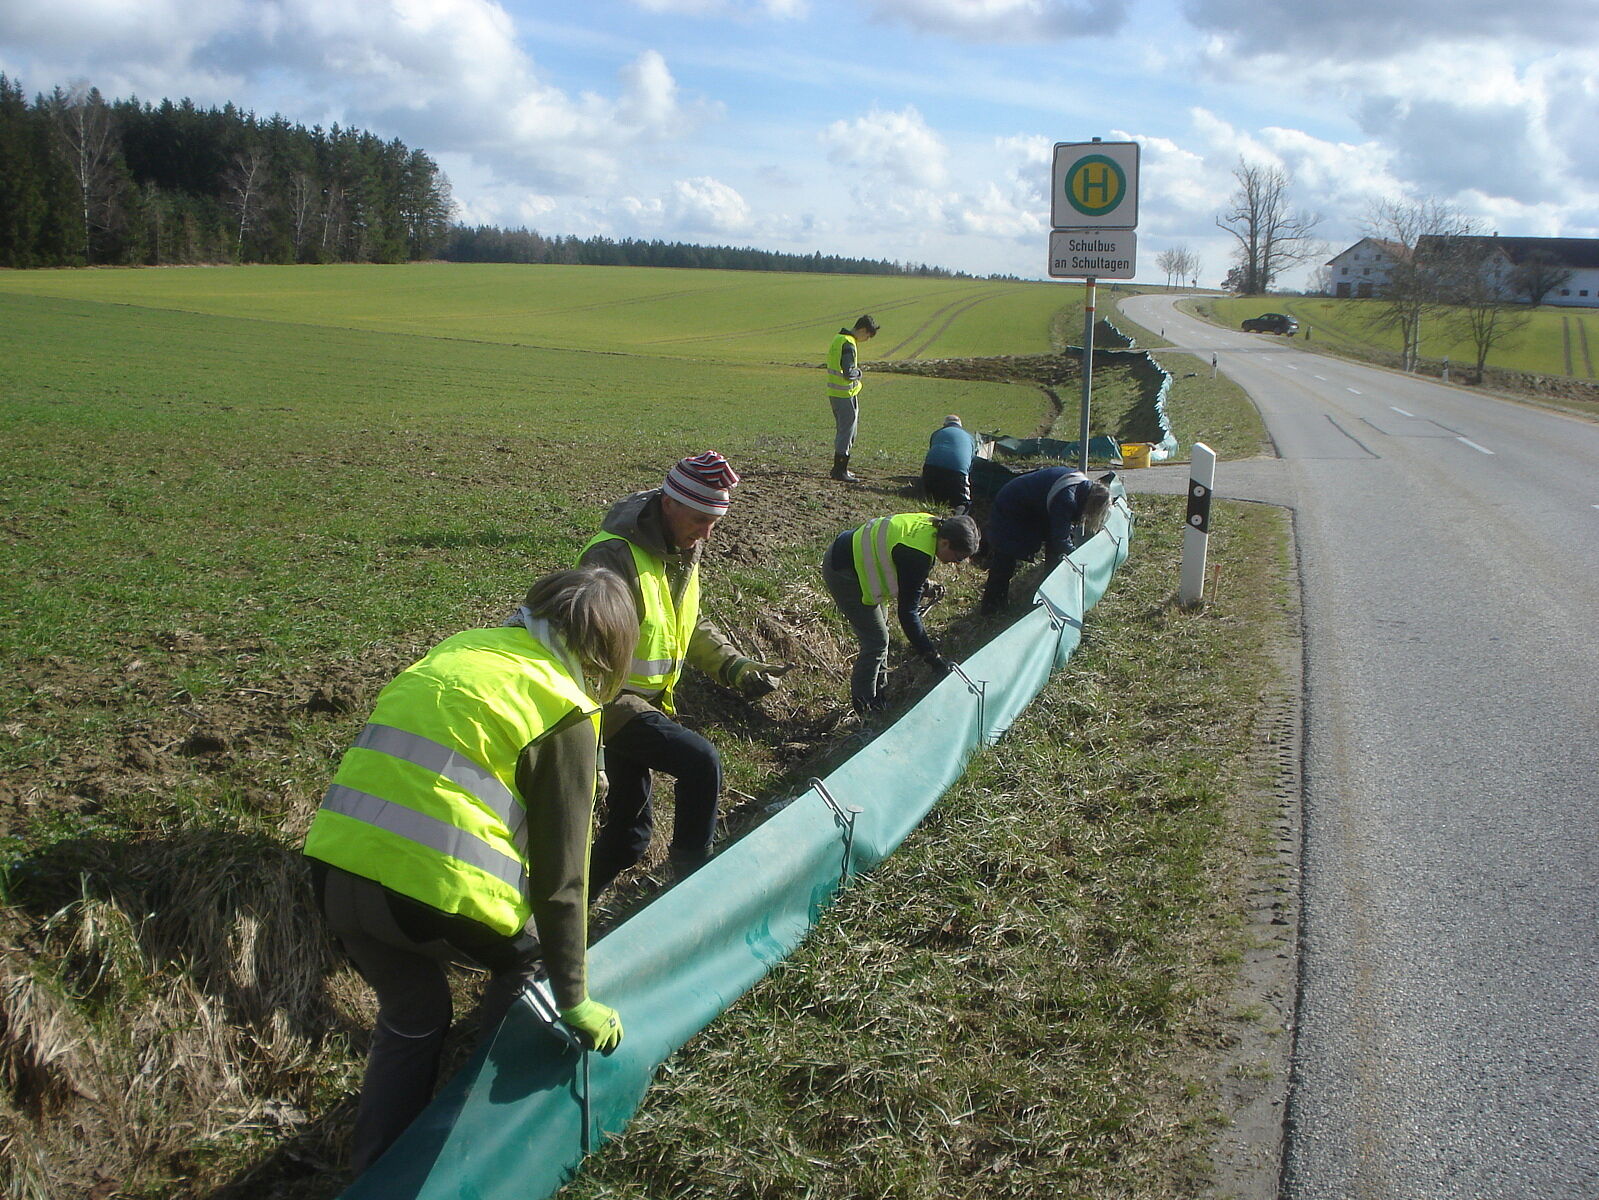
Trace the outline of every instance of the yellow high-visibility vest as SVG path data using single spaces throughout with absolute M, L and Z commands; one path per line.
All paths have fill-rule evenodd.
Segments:
M 698 619 L 699 592 L 698 563 L 692 567 L 680 600 L 674 600 L 665 563 L 619 534 L 602 532 L 587 542 L 578 560 L 594 545 L 617 538 L 628 543 L 636 570 L 644 608 L 640 615 L 640 635 L 623 689 L 655 702 L 669 715 L 675 715 L 673 696 Z
M 938 519 L 927 513 L 910 513 L 878 518 L 868 522 L 855 531 L 851 540 L 854 566 L 861 584 L 863 602 L 868 605 L 883 604 L 898 596 L 898 577 L 892 558 L 893 547 L 904 543 L 933 557 L 936 551 Z
M 518 793 L 514 774 L 523 748 L 577 710 L 588 715 L 597 747 L 600 709 L 564 661 L 522 627 L 469 630 L 448 638 L 392 681 L 379 695 L 371 720 L 345 755 L 308 833 L 303 853 L 447 913 L 463 915 L 507 936 L 521 930 L 532 913 L 526 894 L 529 857 L 526 799 Z
M 857 349 L 856 363 L 859 367 L 857 342 L 851 334 L 842 331 L 834 337 L 829 349 L 827 386 L 829 398 L 847 399 L 855 397 L 861 391 L 862 379 L 850 379 L 843 369 L 843 351 L 846 344 Z

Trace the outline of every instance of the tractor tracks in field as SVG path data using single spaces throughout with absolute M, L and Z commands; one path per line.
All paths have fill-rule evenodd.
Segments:
M 978 305 L 1003 293 L 1004 289 L 996 288 L 953 301 L 936 311 L 899 343 L 885 352 L 882 358 L 891 359 L 913 343 L 920 341 L 919 345 L 904 356 L 908 359 L 917 359 L 929 349 L 957 318 L 965 314 Z M 923 334 L 943 316 L 943 321 L 925 341 L 921 341 Z

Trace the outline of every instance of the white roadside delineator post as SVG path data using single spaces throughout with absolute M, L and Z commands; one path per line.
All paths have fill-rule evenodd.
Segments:
M 1211 499 L 1213 491 L 1216 456 L 1210 448 L 1202 443 L 1195 443 L 1192 448 L 1190 477 L 1179 598 L 1179 603 L 1184 606 L 1196 604 L 1203 599 L 1209 531 Z

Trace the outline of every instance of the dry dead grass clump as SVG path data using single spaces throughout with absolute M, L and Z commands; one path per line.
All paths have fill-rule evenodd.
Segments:
M 260 1124 L 282 1125 L 285 1112 L 306 1113 L 321 1076 L 347 1081 L 349 1056 L 336 1036 L 349 1028 L 326 984 L 336 965 L 333 948 L 311 907 L 300 855 L 262 836 L 200 831 L 119 844 L 86 842 L 53 847 L 54 862 L 31 861 L 13 878 L 5 925 L 17 949 L 0 954 L 0 1145 L 6 1149 L 1 1177 L 7 1196 L 111 1195 L 174 1175 L 173 1166 Z M 80 895 L 60 904 L 54 890 L 73 877 Z

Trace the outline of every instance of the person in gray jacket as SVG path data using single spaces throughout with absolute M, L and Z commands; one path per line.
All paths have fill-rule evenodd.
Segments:
M 579 558 L 580 565 L 605 567 L 623 577 L 632 591 L 642 627 L 627 683 L 603 711 L 604 764 L 609 786 L 602 823 L 593 848 L 589 885 L 591 898 L 645 854 L 653 833 L 651 771 L 662 771 L 676 779 L 673 833 L 669 850 L 669 870 L 675 878 L 691 872 L 710 857 L 723 778 L 719 754 L 708 740 L 675 721 L 674 690 L 685 664 L 753 700 L 772 691 L 787 668 L 762 663 L 740 654 L 719 630 L 699 615 L 699 567 L 704 543 L 727 510 L 738 477 L 722 455 L 713 451 L 676 463 L 660 488 L 631 495 L 614 504 Z

